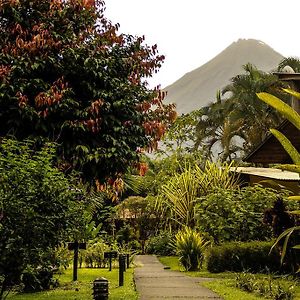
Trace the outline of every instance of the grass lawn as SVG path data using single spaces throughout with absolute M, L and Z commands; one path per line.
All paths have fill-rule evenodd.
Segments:
M 178 257 L 173 256 L 167 257 L 159 257 L 159 259 L 164 265 L 169 266 L 172 270 L 184 272 L 186 275 L 196 277 L 216 278 L 216 280 L 208 282 L 202 284 L 207 287 L 221 296 L 225 300 L 238 300 L 236 299 L 251 300 L 265 299 L 267 298 L 260 297 L 253 294 L 242 291 L 234 286 L 235 279 L 236 273 L 229 272 L 217 273 L 211 273 L 205 270 L 201 271 L 186 272 L 178 263 Z M 300 300 L 300 286 L 295 287 L 295 295 L 294 300 Z M 289 284 L 294 284 L 292 281 L 282 280 Z M 264 274 L 260 276 L 265 276 Z
M 92 282 L 98 277 L 105 277 L 109 282 L 109 299 L 116 300 L 124 299 L 133 300 L 138 299 L 133 280 L 133 268 L 127 269 L 124 275 L 124 286 L 120 287 L 118 285 L 118 269 L 114 269 L 110 272 L 106 269 L 95 269 L 83 268 L 78 270 L 78 282 L 72 282 L 72 270 L 70 269 L 66 270 L 65 274 L 57 275 L 61 286 L 52 290 L 38 293 L 18 294 L 10 294 L 7 299 L 18 300 L 44 300 L 48 299 L 55 300 L 92 300 Z

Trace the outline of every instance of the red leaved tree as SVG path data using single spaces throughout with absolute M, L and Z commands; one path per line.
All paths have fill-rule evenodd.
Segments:
M 21 140 L 28 138 L 34 139 L 38 143 L 48 140 L 58 143 L 58 164 L 62 170 L 74 169 L 80 171 L 84 180 L 105 182 L 108 178 L 115 178 L 129 166 L 139 162 L 139 149 L 154 149 L 166 130 L 176 117 L 173 105 L 163 105 L 164 93 L 157 89 L 150 89 L 146 80 L 158 71 L 164 59 L 158 52 L 156 45 L 150 46 L 144 43 L 144 38 L 118 33 L 118 24 L 114 25 L 104 17 L 105 7 L 104 0 L 0 0 L 0 129 L 0 136 L 12 135 Z

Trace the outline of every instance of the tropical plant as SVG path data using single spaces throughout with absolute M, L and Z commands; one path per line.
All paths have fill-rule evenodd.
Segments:
M 187 165 L 203 165 L 204 163 L 203 156 L 201 151 L 194 151 L 190 153 L 185 152 L 180 150 L 175 150 L 174 152 L 167 155 L 161 155 L 161 151 L 157 151 L 153 157 L 149 158 L 145 158 L 145 163 L 148 167 L 147 171 L 143 175 L 137 174 L 137 170 L 132 170 L 124 176 L 125 190 L 124 195 L 137 195 L 145 197 L 150 195 L 155 197 L 160 191 L 161 187 L 165 184 L 172 178 L 174 174 L 180 174 L 184 172 Z
M 258 93 L 257 95 L 259 99 L 271 106 L 277 110 L 285 117 L 300 131 L 300 115 L 291 107 L 275 96 L 267 93 Z M 300 173 L 300 154 L 286 137 L 276 129 L 271 129 L 271 131 L 278 140 L 282 145 L 286 151 L 290 156 L 294 163 L 293 165 L 282 165 L 276 166 L 286 170 L 291 170 Z M 282 246 L 282 263 L 284 259 L 286 254 L 289 247 L 289 242 L 291 235 L 295 233 L 299 235 L 298 231 L 300 231 L 300 226 L 294 226 L 284 231 L 284 232 L 279 235 L 274 245 L 275 246 L 284 238 L 284 242 Z M 297 92 L 290 89 L 284 89 L 285 92 L 289 94 L 298 99 L 300 99 L 300 93 Z M 300 245 L 292 245 L 292 249 L 298 250 L 300 249 Z M 300 200 L 300 196 L 294 196 L 289 199 L 296 200 Z M 292 214 L 300 216 L 300 212 L 298 211 L 294 211 Z
M 199 270 L 202 265 L 204 257 L 204 253 L 210 242 L 205 240 L 201 235 L 201 234 L 188 227 L 181 230 L 175 235 L 175 239 L 176 251 L 179 256 L 179 261 L 182 266 L 188 271 L 192 271 Z
M 79 201 L 76 189 L 72 182 L 65 177 L 63 173 L 53 167 L 55 147 L 49 144 L 38 151 L 31 151 L 32 142 L 20 142 L 5 139 L 0 142 L 0 218 L 1 225 L 0 230 L 0 275 L 3 279 L 0 288 L 0 299 L 4 298 L 4 293 L 16 284 L 20 284 L 23 272 L 30 270 L 36 270 L 36 275 L 41 270 L 47 270 L 48 278 L 52 278 L 54 262 L 50 259 L 54 248 L 60 244 L 77 227 L 81 227 L 85 224 L 82 215 L 82 205 L 84 197 Z M 45 282 L 41 287 L 48 286 Z M 83 197 L 85 192 L 80 192 Z
M 146 253 L 150 254 L 154 254 L 162 256 L 166 256 L 175 255 L 176 253 L 176 249 L 174 249 L 174 234 L 173 234 L 169 231 L 162 231 L 158 234 L 153 236 L 147 241 L 146 252 Z
M 133 240 L 137 240 L 136 246 L 139 244 L 143 253 L 145 252 L 145 244 L 149 237 L 155 233 L 157 224 L 160 222 L 155 209 L 155 199 L 149 196 L 145 198 L 137 196 L 131 196 L 126 199 L 115 208 L 117 213 L 116 218 L 123 221 L 124 225 L 123 228 L 120 228 L 117 233 L 118 242 L 121 244 L 132 244 Z
M 232 189 L 216 188 L 207 195 L 200 197 L 195 208 L 195 215 L 197 228 L 202 232 L 209 234 L 213 239 L 216 244 L 229 241 L 269 240 L 272 236 L 272 233 L 266 224 L 263 224 L 263 217 L 266 209 L 273 205 L 274 201 L 278 197 L 278 192 L 273 190 L 256 185 L 253 187 L 244 187 L 240 189 Z M 282 196 L 286 196 L 283 192 Z
M 124 173 L 129 165 L 133 165 L 139 161 L 139 148 L 154 149 L 170 123 L 177 116 L 172 105 L 163 105 L 164 93 L 156 89 L 148 89 L 147 79 L 161 67 L 164 57 L 158 54 L 157 45 L 149 46 L 144 43 L 144 38 L 131 35 L 118 33 L 119 24 L 114 25 L 104 16 L 105 6 L 103 0 L 19 0 L 0 0 L 0 111 L 0 136 L 14 135 L 19 140 L 30 137 L 40 144 L 44 139 L 58 142 L 58 163 L 61 169 L 67 171 L 74 169 L 80 171 L 86 181 L 115 179 L 120 173 Z
M 295 57 L 286 57 L 288 58 L 284 58 L 279 64 L 277 69 L 279 72 L 283 71 L 284 67 L 287 66 L 291 67 L 295 73 L 299 73 L 300 71 L 300 62 L 299 58 Z
M 99 238 L 92 241 L 88 244 L 87 250 L 82 251 L 81 256 L 82 254 L 82 258 L 81 258 L 84 262 L 86 266 L 91 268 L 96 267 L 98 268 L 105 267 L 106 263 L 106 261 L 104 258 L 104 252 L 109 250 L 109 246 L 100 238 Z
M 230 159 L 236 156 L 236 153 L 242 148 L 234 143 L 236 137 L 241 125 L 239 119 L 233 122 L 233 119 L 229 117 L 232 115 L 232 109 L 230 101 L 219 99 L 216 102 L 202 108 L 199 112 L 200 116 L 195 130 L 195 142 L 194 149 L 203 148 L 207 156 L 211 158 L 217 157 L 222 160 Z
M 291 284 L 288 285 L 275 279 L 272 275 L 268 275 L 268 277 L 261 278 L 251 273 L 247 272 L 243 272 L 236 275 L 235 282 L 235 286 L 247 292 L 253 293 L 259 296 L 263 296 L 265 298 L 277 300 L 290 300 L 294 299 L 295 293 L 294 288 L 295 290 L 295 285 Z
M 259 70 L 254 66 L 250 64 L 243 65 L 245 73 L 236 76 L 231 79 L 231 83 L 222 89 L 222 93 L 217 95 L 217 101 L 201 109 L 199 116 L 198 123 L 195 131 L 196 137 L 195 147 L 204 147 L 208 154 L 217 153 L 218 157 L 222 160 L 230 160 L 241 155 L 242 152 L 249 152 L 263 140 L 269 127 L 280 123 L 280 117 L 276 110 L 270 108 L 263 103 L 257 103 L 256 98 L 256 93 L 266 91 L 282 95 L 280 88 L 284 83 L 280 82 L 276 76 Z M 222 99 L 221 94 L 228 98 Z
M 184 172 L 178 174 L 174 173 L 173 177 L 164 185 L 162 187 L 157 199 L 158 207 L 162 212 L 162 214 L 168 215 L 169 218 L 179 224 L 193 227 L 195 224 L 195 207 L 200 196 L 206 195 L 218 187 L 226 189 L 238 188 L 238 178 L 234 177 L 230 172 L 230 168 L 233 164 L 218 164 L 208 161 L 207 160 L 203 168 L 202 168 L 197 165 L 191 166 L 187 165 Z
M 176 121 L 173 123 L 166 134 L 163 139 L 163 145 L 165 146 L 167 154 L 175 151 L 181 153 L 189 153 L 193 150 L 195 142 L 195 129 L 198 123 L 198 120 L 201 116 L 201 110 L 195 110 L 190 113 L 177 117 Z
M 195 175 L 196 179 L 200 186 L 201 191 L 201 195 L 206 195 L 217 188 L 220 187 L 227 190 L 235 189 L 239 187 L 239 177 L 232 174 L 231 170 L 235 164 L 233 162 L 229 163 L 223 163 L 219 162 L 215 163 L 207 160 L 203 168 L 198 167 L 200 166 L 195 166 Z
M 190 226 L 194 226 L 194 210 L 196 203 L 197 198 L 199 194 L 199 185 L 196 180 L 194 172 L 190 166 L 181 174 L 174 174 L 174 176 L 166 185 L 162 186 L 161 195 L 159 198 L 160 201 L 159 206 L 164 210 L 168 209 L 170 213 L 170 218 L 183 225 Z

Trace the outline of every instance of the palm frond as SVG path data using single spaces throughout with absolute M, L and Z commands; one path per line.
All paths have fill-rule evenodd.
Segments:
M 300 165 L 300 155 L 296 148 L 295 148 L 286 136 L 282 134 L 282 133 L 275 129 L 270 129 L 270 131 L 277 139 L 291 158 L 295 165 Z
M 291 107 L 278 98 L 270 94 L 266 93 L 262 92 L 264 93 L 257 93 L 258 98 L 274 108 L 280 113 L 288 119 L 296 128 L 300 130 L 300 115 Z

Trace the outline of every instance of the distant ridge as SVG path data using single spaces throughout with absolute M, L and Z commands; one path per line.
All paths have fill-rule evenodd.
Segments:
M 216 92 L 229 83 L 231 78 L 243 72 L 242 65 L 249 63 L 253 64 L 259 69 L 265 71 L 271 71 L 275 69 L 283 58 L 281 54 L 277 52 L 269 46 L 261 41 L 253 39 L 240 39 L 234 42 L 215 57 L 205 64 L 194 70 L 186 74 L 175 82 L 164 89 L 168 92 L 166 99 L 166 103 L 176 103 L 178 114 L 187 113 L 200 108 L 214 101 L 216 97 Z

